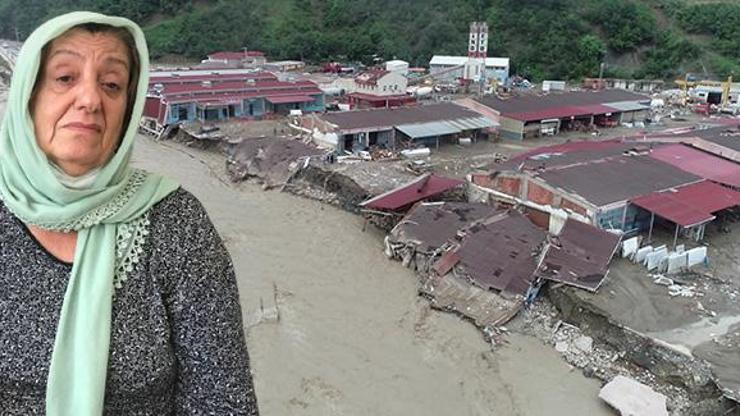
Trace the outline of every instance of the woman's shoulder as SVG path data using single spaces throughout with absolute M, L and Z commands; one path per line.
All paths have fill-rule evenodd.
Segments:
M 152 207 L 149 214 L 149 227 L 154 236 L 167 241 L 172 244 L 184 244 L 191 245 L 194 241 L 221 240 L 203 205 L 192 193 L 180 187 Z
M 181 223 L 193 225 L 208 218 L 206 211 L 201 202 L 190 192 L 181 187 L 179 187 L 152 207 L 150 213 L 150 223 L 155 224 L 163 222 L 172 225 Z

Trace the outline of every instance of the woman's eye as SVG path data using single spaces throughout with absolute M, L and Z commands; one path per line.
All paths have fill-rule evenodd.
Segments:
M 63 84 L 67 84 L 71 82 L 72 80 L 72 76 L 68 75 L 64 75 L 56 78 L 56 81 L 59 83 Z
M 108 90 L 112 92 L 115 92 L 120 91 L 121 88 L 119 84 L 111 82 L 106 82 L 108 83 L 103 83 L 103 86 Z

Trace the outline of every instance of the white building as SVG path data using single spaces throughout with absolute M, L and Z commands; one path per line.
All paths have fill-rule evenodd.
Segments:
M 242 52 L 228 51 L 215 52 L 208 55 L 206 59 L 201 61 L 201 64 L 210 65 L 219 65 L 239 67 L 252 67 L 262 65 L 266 63 L 266 58 L 264 53 L 260 51 L 250 51 L 246 50 Z
M 368 94 L 378 96 L 385 96 L 405 94 L 408 85 L 408 81 L 406 77 L 400 73 L 381 70 L 375 70 L 358 75 L 354 80 L 351 92 L 357 93 Z
M 399 73 L 405 76 L 408 74 L 409 67 L 409 63 L 405 61 L 401 60 L 392 60 L 385 63 L 386 67 L 386 71 Z
M 464 69 L 470 58 L 466 56 L 450 56 L 434 55 L 430 62 L 430 74 L 439 74 L 438 78 L 449 79 L 456 79 L 464 76 Z M 490 57 L 485 59 L 486 73 L 486 79 L 497 79 L 499 83 L 504 84 L 508 80 L 510 72 L 510 58 Z

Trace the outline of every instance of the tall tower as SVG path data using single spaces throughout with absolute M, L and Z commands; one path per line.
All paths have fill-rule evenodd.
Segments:
M 472 22 L 470 26 L 468 50 L 468 60 L 465 65 L 463 78 L 466 80 L 480 82 L 485 80 L 485 61 L 487 56 L 488 44 L 488 27 L 486 22 Z
M 476 58 L 484 58 L 487 56 L 488 38 L 488 27 L 486 22 L 472 22 L 470 25 L 469 39 L 468 56 Z

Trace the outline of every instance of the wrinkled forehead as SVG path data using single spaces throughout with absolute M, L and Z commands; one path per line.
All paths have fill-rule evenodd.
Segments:
M 131 67 L 130 54 L 126 45 L 118 36 L 109 32 L 92 32 L 79 28 L 73 28 L 49 42 L 44 48 L 41 65 L 42 69 L 51 61 L 65 60 L 74 63 L 86 62 L 92 60 L 110 66 L 119 66 L 129 72 Z

